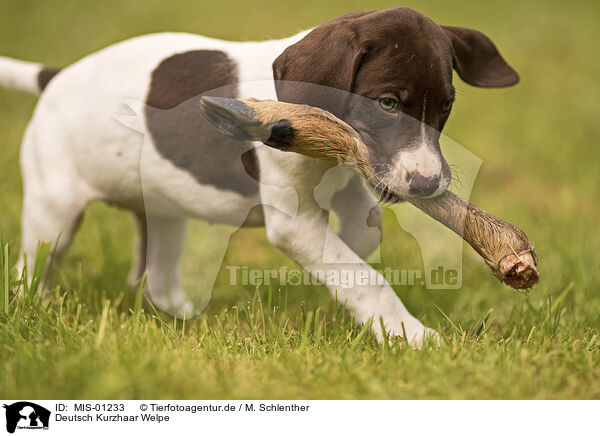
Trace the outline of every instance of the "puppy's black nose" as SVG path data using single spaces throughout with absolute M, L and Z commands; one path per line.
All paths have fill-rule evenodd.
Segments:
M 407 181 L 409 185 L 409 194 L 412 195 L 426 197 L 434 193 L 439 186 L 439 176 L 429 178 L 423 177 L 420 173 L 416 172 L 412 172 L 407 175 Z

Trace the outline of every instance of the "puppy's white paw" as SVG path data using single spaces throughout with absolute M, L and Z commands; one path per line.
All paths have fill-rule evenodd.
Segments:
M 426 327 L 425 328 L 424 332 L 418 344 L 415 348 L 422 348 L 423 344 L 429 343 L 432 345 L 439 346 L 441 342 L 441 338 L 438 332 L 430 328 Z
M 438 332 L 425 326 L 414 318 L 410 319 L 407 319 L 395 321 L 396 322 L 386 323 L 385 327 L 388 338 L 398 336 L 406 339 L 408 344 L 414 348 L 418 349 L 422 348 L 423 344 L 431 343 L 440 344 L 440 336 Z M 384 338 L 380 323 L 378 325 L 374 325 L 374 330 L 380 343 L 383 342 Z
M 174 317 L 182 319 L 189 319 L 196 315 L 194 311 L 194 303 L 188 298 L 186 293 L 182 290 L 175 290 L 177 291 L 172 291 L 166 295 L 156 296 L 151 296 L 152 303 L 159 309 Z

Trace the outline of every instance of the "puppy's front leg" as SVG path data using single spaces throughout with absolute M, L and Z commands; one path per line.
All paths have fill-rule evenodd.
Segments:
M 147 249 L 145 262 L 147 269 L 147 289 L 154 304 L 159 308 L 174 316 L 188 318 L 193 315 L 193 304 L 188 298 L 181 286 L 179 263 L 184 246 L 186 223 L 184 219 L 147 215 Z
M 297 262 L 310 273 L 318 276 L 320 272 L 328 272 L 330 276 L 344 277 L 345 276 L 375 278 L 370 283 L 355 285 L 349 288 L 330 282 L 326 284 L 332 295 L 354 312 L 356 321 L 364 324 L 373 318 L 373 330 L 380 340 L 384 339 L 379 319 L 382 318 L 386 329 L 394 335 L 403 336 L 414 346 L 419 347 L 428 334 L 437 337 L 437 333 L 425 327 L 411 315 L 388 283 L 335 234 L 329 230 L 328 213 L 320 207 L 314 197 L 313 190 L 328 167 L 325 163 L 298 155 L 284 155 L 280 152 L 262 146 L 258 152 L 261 166 L 261 182 L 265 185 L 292 186 L 298 193 L 299 208 L 297 216 L 292 218 L 275 208 L 265 208 L 265 222 L 269 241 Z M 274 205 L 287 202 L 287 198 L 274 196 L 274 190 L 261 190 L 262 200 Z M 328 233 L 327 243 L 328 263 L 323 262 L 323 246 Z
M 382 213 L 381 208 L 374 197 L 367 189 L 358 175 L 353 175 L 342 190 L 335 193 L 331 200 L 331 206 L 338 216 L 340 224 L 339 237 L 362 258 L 366 259 L 377 250 L 381 243 Z M 379 252 L 370 260 L 370 262 L 379 262 Z

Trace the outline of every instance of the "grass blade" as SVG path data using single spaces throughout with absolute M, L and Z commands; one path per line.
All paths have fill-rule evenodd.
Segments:
M 2 290 L 3 294 L 2 299 L 3 309 L 4 313 L 8 315 L 9 307 L 10 278 L 10 252 L 8 242 L 2 248 L 2 240 L 0 237 L 0 248 L 2 252 L 2 255 L 0 259 L 0 264 L 2 267 Z

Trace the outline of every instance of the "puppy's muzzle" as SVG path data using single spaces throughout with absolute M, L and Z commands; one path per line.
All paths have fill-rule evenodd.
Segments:
M 407 174 L 406 179 L 409 186 L 409 194 L 414 196 L 427 197 L 431 195 L 438 189 L 440 180 L 439 176 L 430 177 L 426 177 L 415 171 Z

